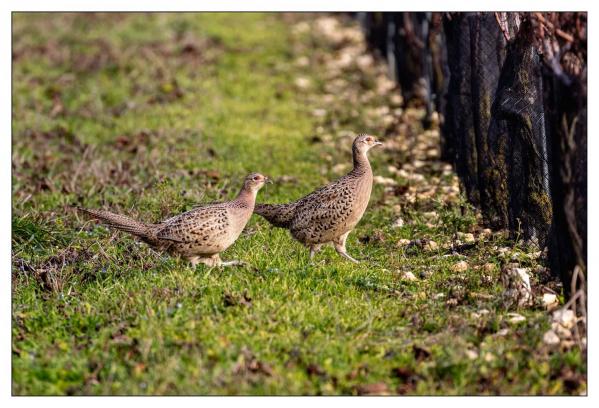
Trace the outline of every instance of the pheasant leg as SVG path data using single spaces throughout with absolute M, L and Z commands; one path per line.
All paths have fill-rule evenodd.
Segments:
M 312 260 L 317 252 L 319 252 L 322 246 L 322 244 L 315 244 L 310 246 L 310 260 Z
M 359 263 L 359 261 L 350 256 L 347 252 L 346 247 L 346 239 L 350 232 L 348 232 L 335 239 L 333 243 L 334 243 L 335 249 L 339 255 L 355 263 Z
M 206 265 L 210 267 L 221 266 L 222 262 L 218 254 L 216 254 L 209 257 L 202 257 L 200 256 L 190 257 L 189 260 L 191 263 L 192 267 L 194 267 L 198 265 L 198 264 L 202 264 Z
M 237 260 L 227 261 L 222 261 L 218 254 L 208 257 L 201 257 L 197 256 L 189 259 L 193 267 L 197 266 L 198 264 L 202 264 L 206 265 L 210 267 L 215 267 L 238 266 L 242 266 L 246 264 L 245 262 Z

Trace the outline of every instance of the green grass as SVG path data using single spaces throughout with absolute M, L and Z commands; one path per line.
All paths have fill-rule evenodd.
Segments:
M 350 51 L 355 42 L 340 48 L 312 27 L 297 29 L 309 16 L 249 14 L 156 14 L 106 15 L 16 14 L 13 18 L 13 349 L 12 360 L 13 394 L 353 394 L 371 391 L 375 385 L 389 394 L 572 394 L 586 393 L 586 359 L 577 349 L 559 350 L 544 345 L 541 337 L 551 322 L 540 305 L 518 311 L 527 321 L 514 326 L 502 305 L 498 268 L 505 262 L 498 249 L 507 246 L 522 265 L 542 269 L 522 243 L 510 243 L 499 233 L 456 255 L 442 246 L 455 241 L 455 232 L 481 232 L 476 213 L 459 196 L 449 199 L 443 187 L 455 186 L 455 176 L 443 172 L 433 153 L 419 172 L 426 178 L 418 183 L 391 172 L 437 145 L 438 132 L 424 132 L 417 118 L 423 110 L 408 107 L 392 124 L 371 113 L 374 108 L 393 105 L 392 92 L 376 92 L 381 75 L 377 66 L 360 69 L 355 61 L 337 70 L 329 58 Z M 261 202 L 291 201 L 342 174 L 334 165 L 350 162 L 351 135 L 362 131 L 384 136 L 388 149 L 370 152 L 375 174 L 397 179 L 398 187 L 375 186 L 368 211 L 347 242 L 350 254 L 364 261 L 356 266 L 338 257 L 331 247 L 318 254 L 315 265 L 308 264 L 307 251 L 283 230 L 273 228 L 255 215 L 241 237 L 222 257 L 247 261 L 252 267 L 226 269 L 192 268 L 182 260 L 157 254 L 129 236 L 99 227 L 72 212 L 70 205 L 113 209 L 151 222 L 191 208 L 195 203 L 233 198 L 246 174 L 257 170 L 276 179 L 258 194 Z M 429 252 L 418 246 L 397 247 L 401 239 L 433 239 L 441 247 Z M 452 272 L 451 266 L 465 258 L 471 267 L 465 272 Z M 412 201 L 408 197 L 432 189 L 433 195 Z M 401 274 L 411 270 L 418 280 L 406 281 Z M 310 81 L 306 89 L 295 84 L 299 76 Z M 393 222 L 401 215 L 406 225 L 392 229 Z M 498 266 L 491 272 L 480 270 L 488 262 Z M 430 222 L 425 213 L 433 211 L 440 217 Z M 326 109 L 325 115 L 314 114 L 315 109 Z M 465 350 L 477 352 L 471 359 Z

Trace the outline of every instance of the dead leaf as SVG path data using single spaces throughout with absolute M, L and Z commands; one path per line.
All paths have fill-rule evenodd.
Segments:
M 413 345 L 412 348 L 413 353 L 415 358 L 419 361 L 423 360 L 427 358 L 431 355 L 430 351 L 429 351 L 423 347 L 417 345 Z
M 465 261 L 459 261 L 451 267 L 451 270 L 454 272 L 462 272 L 466 271 L 469 267 L 468 263 Z
M 326 372 L 323 368 L 313 362 L 306 367 L 306 371 L 308 375 L 313 376 L 326 376 Z
M 386 383 L 382 382 L 377 383 L 367 384 L 362 385 L 358 385 L 356 388 L 358 395 L 390 395 L 389 389 Z

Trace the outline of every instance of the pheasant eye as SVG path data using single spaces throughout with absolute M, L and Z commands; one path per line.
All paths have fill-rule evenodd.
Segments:
M 259 176 L 254 176 L 253 180 L 257 181 L 261 178 Z
M 367 142 L 371 142 L 372 140 L 372 138 L 371 137 L 368 137 L 365 139 Z

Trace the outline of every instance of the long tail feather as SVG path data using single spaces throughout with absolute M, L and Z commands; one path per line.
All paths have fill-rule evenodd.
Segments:
M 122 215 L 109 212 L 108 211 L 87 209 L 78 207 L 78 210 L 92 217 L 100 220 L 108 226 L 124 231 L 143 238 L 149 237 L 149 229 L 147 224 L 135 220 L 129 217 Z
M 294 203 L 287 204 L 255 204 L 254 213 L 258 214 L 265 218 L 268 222 L 277 227 L 288 228 L 294 215 L 296 204 Z

